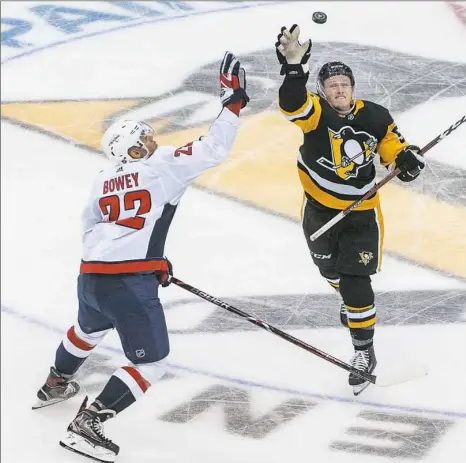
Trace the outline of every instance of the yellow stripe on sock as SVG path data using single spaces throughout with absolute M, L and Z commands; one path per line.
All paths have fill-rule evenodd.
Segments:
M 361 322 L 357 322 L 351 321 L 348 319 L 348 324 L 349 328 L 365 328 L 374 325 L 376 321 L 376 317 L 374 317 L 369 320 Z
M 374 307 L 374 304 L 368 305 L 370 306 L 360 307 L 355 307 L 349 306 L 345 304 L 345 307 L 350 311 L 362 311 L 366 310 L 371 309 Z

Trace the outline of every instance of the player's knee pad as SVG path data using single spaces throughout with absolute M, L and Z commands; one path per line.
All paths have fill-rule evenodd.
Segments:
M 340 278 L 339 289 L 344 302 L 348 306 L 355 307 L 357 308 L 371 306 L 374 302 L 374 293 L 371 284 L 371 280 L 369 276 L 364 276 L 340 274 Z
M 148 363 L 142 364 L 131 364 L 131 368 L 137 370 L 142 377 L 151 384 L 155 383 L 163 377 L 166 371 L 166 367 L 163 361 L 159 361 L 157 362 Z
M 81 328 L 78 322 L 74 325 L 75 332 L 78 337 L 84 341 L 89 343 L 90 344 L 97 345 L 103 340 L 106 335 L 110 330 L 110 329 L 100 331 L 92 333 L 85 333 Z
M 109 330 L 106 330 L 88 334 L 82 330 L 78 322 L 69 328 L 63 339 L 63 346 L 67 352 L 78 358 L 84 358 L 88 357 L 93 349 L 102 341 Z
M 117 395 L 124 395 L 124 389 L 121 389 L 121 386 L 130 390 L 132 394 L 133 398 L 128 398 L 116 408 L 112 408 L 117 411 L 117 413 L 127 407 L 133 402 L 145 394 L 145 393 L 150 386 L 162 378 L 165 372 L 164 366 L 159 362 L 152 362 L 154 363 L 136 364 L 131 363 L 128 365 L 118 369 L 113 376 L 119 379 L 120 383 L 113 385 L 113 390 L 112 394 L 115 395 L 115 390 L 117 390 Z M 104 396 L 105 388 L 99 399 L 102 403 L 106 404 L 114 400 Z

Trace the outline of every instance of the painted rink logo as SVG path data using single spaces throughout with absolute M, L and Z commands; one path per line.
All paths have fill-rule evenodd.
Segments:
M 151 96 L 140 97 L 83 99 L 31 102 L 2 103 L 2 117 L 26 127 L 36 129 L 73 144 L 100 152 L 100 139 L 106 128 L 116 120 L 123 118 L 141 120 L 151 124 L 156 131 L 159 144 L 182 146 L 204 134 L 219 112 L 218 62 L 213 61 L 196 68 L 178 84 L 174 84 L 170 89 Z M 302 193 L 295 171 L 296 152 L 301 142 L 301 135 L 277 111 L 277 93 L 282 80 L 277 72 L 264 73 L 264 69 L 273 70 L 277 68 L 274 50 L 266 49 L 240 55 L 241 60 L 248 73 L 248 88 L 254 99 L 244 112 L 243 124 L 228 162 L 198 179 L 198 185 L 217 193 L 241 200 L 275 214 L 298 220 Z M 423 177 L 423 195 L 432 212 L 427 216 L 414 213 L 401 219 L 396 203 L 403 202 L 408 210 L 417 211 L 418 193 L 395 182 L 383 188 L 382 204 L 387 223 L 391 225 L 386 232 L 385 249 L 428 267 L 466 278 L 466 260 L 457 259 L 460 252 L 466 253 L 466 247 L 460 231 L 466 227 L 466 203 L 462 203 L 464 185 L 461 181 L 461 173 L 443 166 L 433 171 L 427 169 Z M 407 111 L 440 94 L 440 98 L 460 97 L 466 93 L 466 83 L 462 77 L 466 72 L 466 64 L 454 64 L 368 46 L 359 46 L 343 43 L 315 43 L 314 50 L 320 61 L 312 63 L 311 74 L 315 74 L 322 62 L 332 59 L 336 46 L 343 57 L 348 57 L 357 77 L 358 94 L 370 100 L 385 104 L 395 113 Z M 420 242 L 408 231 L 413 228 L 420 229 L 425 238 Z M 448 194 L 442 194 L 441 182 L 449 182 Z M 366 56 L 377 56 L 377 62 L 367 61 Z M 395 58 L 397 63 L 396 71 L 389 67 Z M 445 89 L 445 80 L 457 83 Z M 452 227 L 439 227 L 440 223 L 451 223 Z M 401 82 L 406 89 L 402 92 L 397 91 Z M 278 138 L 271 139 L 271 134 L 281 134 Z M 439 243 L 436 247 L 429 246 L 431 242 Z M 379 168 L 379 175 L 383 175 L 385 170 Z
M 214 4 L 209 2 L 163 1 L 139 2 L 135 1 L 113 2 L 96 1 L 91 4 L 87 2 L 58 2 L 54 3 L 37 1 L 18 2 L 2 5 L 1 31 L 2 63 L 8 62 L 38 51 L 71 41 L 129 27 L 166 20 L 224 11 L 254 7 L 262 3 L 246 1 L 239 5 L 235 5 L 227 1 L 219 1 Z M 263 6 L 272 2 L 262 2 Z

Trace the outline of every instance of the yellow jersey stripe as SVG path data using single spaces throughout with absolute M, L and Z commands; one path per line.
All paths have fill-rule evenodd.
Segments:
M 316 129 L 319 123 L 322 113 L 322 107 L 319 100 L 319 97 L 315 95 L 311 95 L 311 99 L 313 104 L 313 109 L 307 119 L 296 119 L 292 121 L 295 125 L 299 126 L 304 133 L 308 133 Z
M 279 103 L 280 110 L 285 116 L 290 117 L 296 116 L 306 111 L 310 104 L 312 104 L 311 95 L 309 91 L 307 91 L 307 97 L 305 103 L 296 110 L 291 112 L 289 112 L 283 109 Z
M 298 172 L 301 183 L 305 192 L 320 203 L 327 207 L 340 210 L 344 209 L 354 202 L 350 200 L 343 200 L 335 197 L 319 188 L 319 187 L 305 172 L 298 168 Z M 380 205 L 378 192 L 374 197 L 365 201 L 354 209 L 356 211 L 370 210 Z
M 379 232 L 378 253 L 378 261 L 377 272 L 381 271 L 383 256 L 383 247 L 385 230 L 384 225 L 384 221 L 380 203 L 379 203 L 374 210 L 375 214 L 375 218 L 377 223 Z
M 305 134 L 316 129 L 320 120 L 322 112 L 322 108 L 320 103 L 320 99 L 318 96 L 307 91 L 307 99 L 303 105 L 295 111 L 289 112 L 280 107 L 280 111 L 287 117 L 287 119 L 297 125 Z
M 390 165 L 394 161 L 398 155 L 404 148 L 408 146 L 407 142 L 402 143 L 397 134 L 393 130 L 395 127 L 395 123 L 393 123 L 388 126 L 387 132 L 383 139 L 379 142 L 377 150 L 380 157 L 380 161 L 381 165 L 386 166 Z

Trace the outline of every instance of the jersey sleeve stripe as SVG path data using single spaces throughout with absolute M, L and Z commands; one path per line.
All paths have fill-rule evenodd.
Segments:
M 388 166 L 393 163 L 393 162 L 401 151 L 409 145 L 406 141 L 402 142 L 399 137 L 394 131 L 395 123 L 392 123 L 388 126 L 386 134 L 380 142 L 378 146 L 378 152 L 381 161 L 381 165 Z
M 293 111 L 286 111 L 281 105 L 279 99 L 279 103 L 280 109 L 281 111 L 288 120 L 292 120 L 296 117 L 300 117 L 304 114 L 308 112 L 312 109 L 313 103 L 310 92 L 308 91 L 307 90 L 306 97 L 306 101 L 304 102 L 302 106 Z
M 318 97 L 314 95 L 311 96 L 312 105 L 311 110 L 307 114 L 302 116 L 298 115 L 293 119 L 289 119 L 300 128 L 305 133 L 311 132 L 316 129 L 319 123 L 322 113 L 322 108 Z
M 289 113 L 280 107 L 282 114 L 290 121 L 294 123 L 301 128 L 304 133 L 307 133 L 316 129 L 320 120 L 322 112 L 322 108 L 318 96 L 307 92 L 307 100 L 302 106 L 295 111 Z

